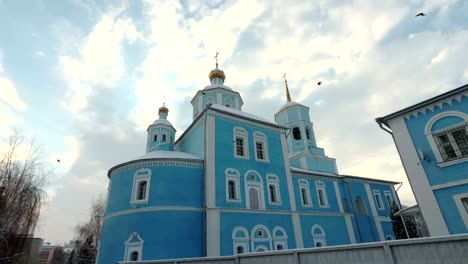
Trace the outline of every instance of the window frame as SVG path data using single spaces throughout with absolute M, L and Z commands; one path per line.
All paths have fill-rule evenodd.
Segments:
M 444 133 L 444 131 L 452 131 L 458 127 L 465 127 L 465 133 L 468 133 L 468 114 L 462 112 L 456 111 L 447 111 L 436 115 L 429 120 L 426 125 L 425 130 L 425 135 L 428 141 L 437 162 L 437 166 L 442 167 L 448 166 L 456 164 L 463 162 L 468 161 L 468 154 L 462 155 L 458 155 L 461 154 L 458 144 L 454 140 L 452 134 L 448 133 L 450 140 L 453 140 L 450 143 L 453 149 L 455 143 L 455 145 L 458 150 L 454 149 L 454 150 L 457 155 L 457 157 L 446 160 L 443 156 L 438 141 L 436 137 Z M 464 122 L 434 131 L 432 131 L 432 127 L 438 120 L 450 116 L 458 117 L 464 120 Z M 424 156 L 419 159 L 423 160 Z
M 226 202 L 234 202 L 239 203 L 241 202 L 240 185 L 240 176 L 239 172 L 235 169 L 231 168 L 227 168 L 225 171 L 226 191 Z M 235 194 L 237 199 L 231 199 L 229 195 L 229 181 L 233 181 L 235 184 Z
M 321 226 L 317 224 L 314 224 L 311 229 L 311 234 L 313 239 L 314 245 L 314 247 L 318 247 L 316 246 L 319 242 L 320 243 L 323 245 L 319 247 L 327 247 L 326 234 Z M 314 230 L 319 229 L 321 234 L 315 234 Z
M 247 130 L 241 127 L 234 127 L 233 130 L 233 153 L 235 158 L 249 159 L 249 151 L 248 134 Z M 243 155 L 238 155 L 237 152 L 237 139 L 242 139 L 243 141 L 242 140 Z
M 137 232 L 134 232 L 130 234 L 129 238 L 125 241 L 124 246 L 125 244 L 124 260 L 127 261 L 131 261 L 130 259 L 133 252 L 137 252 L 138 254 L 138 258 L 137 262 L 142 260 L 143 248 L 144 241 Z M 134 241 L 135 239 L 136 237 L 136 241 Z
M 303 179 L 299 179 L 298 182 L 300 193 L 300 197 L 302 206 L 305 207 L 313 207 L 313 203 L 311 198 L 310 187 L 309 183 L 307 180 Z M 305 190 L 305 193 L 309 203 L 307 204 L 305 203 L 303 195 L 302 190 Z
M 237 226 L 239 227 L 234 228 L 232 233 L 233 247 L 233 255 L 238 255 L 237 250 L 238 247 L 240 246 L 244 248 L 244 252 L 239 254 L 242 254 L 249 253 L 249 242 L 250 238 L 247 229 L 241 226 Z M 236 235 L 239 231 L 243 233 L 244 235 L 244 237 L 237 237 Z
M 466 205 L 465 205 L 463 201 L 466 199 L 468 204 L 468 193 L 462 193 L 460 194 L 454 195 L 453 198 L 454 200 L 460 215 L 464 223 L 466 228 L 468 229 L 468 209 Z
M 131 205 L 144 204 L 148 204 L 149 200 L 149 194 L 151 179 L 151 175 L 152 173 L 150 169 L 144 168 L 136 171 L 135 172 L 133 178 L 133 185 L 131 197 L 130 202 Z M 144 181 L 146 181 L 145 199 L 138 199 L 138 198 L 140 183 Z
M 384 204 L 382 199 L 380 190 L 374 190 L 372 191 L 373 195 L 374 202 L 378 210 L 384 210 L 385 208 Z
M 263 133 L 258 131 L 255 131 L 253 135 L 254 135 L 254 141 L 255 157 L 256 161 L 265 162 L 270 162 L 269 156 L 268 145 L 268 140 L 267 136 Z M 263 158 L 259 158 L 258 156 L 259 152 L 258 151 L 257 144 L 261 144 L 263 149 L 262 148 L 263 154 Z
M 245 192 L 246 208 L 254 210 L 265 210 L 265 204 L 264 187 L 263 180 L 260 174 L 254 170 L 250 170 L 245 173 L 244 179 L 245 187 Z M 257 191 L 259 208 L 251 208 L 250 197 L 250 189 L 251 189 L 253 188 Z M 250 175 L 255 175 L 256 179 L 258 176 L 258 180 L 259 181 L 250 179 Z
M 324 182 L 322 181 L 316 181 L 315 184 L 318 201 L 319 207 L 324 208 L 328 208 L 330 207 L 326 190 L 326 186 Z M 322 199 L 320 199 L 320 192 L 318 191 L 322 191 L 323 197 L 322 196 L 324 204 L 322 204 Z
M 281 205 L 282 203 L 282 201 L 280 191 L 279 179 L 277 175 L 273 174 L 267 174 L 266 176 L 267 180 L 268 192 L 269 203 L 273 205 Z M 275 190 L 276 200 L 278 201 L 273 201 L 272 198 L 270 190 L 270 186 L 273 186 Z
M 292 130 L 293 138 L 295 141 L 299 141 L 302 140 L 301 130 L 299 126 L 294 126 Z M 297 134 L 296 132 L 297 130 Z
M 393 202 L 393 198 L 390 191 L 384 191 L 384 195 L 386 198 L 389 209 L 390 210 L 392 206 Z

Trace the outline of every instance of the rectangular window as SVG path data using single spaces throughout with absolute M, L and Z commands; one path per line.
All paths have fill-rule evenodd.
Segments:
M 257 159 L 262 160 L 264 160 L 265 159 L 264 154 L 264 144 L 261 142 L 256 142 L 256 153 Z
M 384 208 L 383 203 L 380 192 L 378 191 L 374 191 L 374 198 L 377 206 L 379 210 L 383 210 Z
M 274 184 L 270 184 L 269 187 L 270 197 L 270 201 L 273 203 L 278 203 L 277 193 L 276 186 Z
M 437 132 L 433 134 L 435 140 L 437 144 L 438 149 L 444 161 L 456 159 L 461 157 L 468 156 L 468 138 L 467 125 L 463 124 L 462 126 L 456 126 L 455 128 L 447 129 L 441 132 Z
M 323 189 L 319 189 L 317 190 L 318 194 L 319 202 L 321 207 L 325 207 L 328 206 L 328 202 L 324 191 Z
M 389 208 L 391 208 L 393 203 L 393 200 L 391 196 L 390 192 L 385 191 L 387 192 L 384 193 L 388 204 Z
M 244 156 L 244 139 L 240 137 L 237 137 L 236 140 L 236 155 L 239 156 Z
M 229 180 L 228 183 L 228 199 L 232 200 L 236 200 L 238 199 L 237 197 L 236 184 L 234 180 Z
M 468 214 L 468 197 L 464 197 L 466 198 L 462 198 L 461 200 L 467 214 Z
M 301 193 L 302 201 L 303 205 L 310 205 L 310 202 L 308 197 L 307 190 L 305 188 L 301 188 Z

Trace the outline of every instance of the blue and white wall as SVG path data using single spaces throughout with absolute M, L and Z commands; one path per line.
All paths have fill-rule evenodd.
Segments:
M 464 92 L 445 99 L 389 120 L 388 122 L 393 132 L 395 141 L 417 200 L 431 236 L 464 233 L 468 232 L 468 200 L 465 207 L 462 199 L 468 197 L 468 124 L 468 94 Z M 440 136 L 448 139 L 447 143 L 442 143 Z M 458 138 L 454 139 L 454 131 L 457 131 Z

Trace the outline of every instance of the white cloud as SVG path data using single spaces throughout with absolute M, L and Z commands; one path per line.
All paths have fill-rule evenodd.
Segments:
M 12 81 L 2 76 L 0 76 L 0 99 L 10 106 L 16 110 L 23 111 L 27 110 L 27 104 L 21 100 L 14 85 Z
M 445 49 L 441 50 L 431 61 L 431 63 L 432 65 L 437 64 L 444 60 L 446 58 L 448 50 L 446 47 Z

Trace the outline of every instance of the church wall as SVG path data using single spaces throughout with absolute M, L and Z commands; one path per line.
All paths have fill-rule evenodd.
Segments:
M 375 200 L 375 196 L 373 202 L 376 204 L 377 212 L 379 216 L 390 216 L 391 210 L 390 205 L 387 201 L 387 200 L 385 196 L 386 191 L 388 194 L 389 192 L 392 197 L 392 201 L 398 202 L 392 193 L 392 186 L 380 184 L 372 183 L 369 184 L 372 193 L 374 196 L 374 191 L 378 191 L 380 195 L 383 207 L 382 209 L 378 209 L 377 203 Z
M 250 123 L 243 122 L 239 122 L 225 118 L 216 117 L 215 122 L 215 154 L 216 195 L 216 207 L 246 208 L 246 175 L 251 172 L 260 174 L 262 185 L 263 195 L 263 199 L 266 209 L 280 209 L 284 210 L 290 209 L 290 204 L 286 181 L 286 169 L 284 163 L 280 137 L 280 132 Z M 240 202 L 226 202 L 226 169 L 233 169 L 239 171 Z M 248 149 L 248 158 L 234 157 L 235 148 L 234 133 L 234 127 L 244 128 L 247 133 Z M 260 132 L 264 134 L 268 140 L 267 145 L 269 162 L 257 161 L 255 155 L 255 149 L 254 132 Z M 272 204 L 269 202 L 268 193 L 267 174 L 273 174 L 277 176 L 279 181 L 279 192 L 281 199 L 281 204 Z
M 287 116 L 290 123 L 293 120 L 303 120 L 305 119 L 301 119 L 299 114 L 300 112 L 300 108 L 298 107 L 290 107 L 292 108 L 288 108 L 286 112 L 287 112 Z
M 264 245 L 269 250 L 274 250 L 275 247 L 274 234 L 275 227 L 281 227 L 286 232 L 287 240 L 287 245 L 283 249 L 291 249 L 296 247 L 294 238 L 294 234 L 292 224 L 291 215 L 287 213 L 271 213 L 263 211 L 263 212 L 240 212 L 221 212 L 221 247 L 220 251 L 221 255 L 233 255 L 234 242 L 233 237 L 233 232 L 236 227 L 242 227 L 246 229 L 248 233 L 248 242 L 249 252 L 253 252 L 260 245 Z M 254 228 L 259 225 L 264 225 L 269 231 L 262 235 L 264 239 L 260 238 L 254 233 Z
M 457 205 L 456 200 L 457 202 L 460 198 L 457 197 L 461 195 L 467 197 L 468 184 L 461 185 L 435 190 L 434 194 L 441 208 L 442 215 L 446 223 L 450 233 L 454 234 L 465 233 L 468 231 L 468 218 L 464 217 L 463 210 L 467 210 L 463 206 Z
M 302 118 L 302 120 L 310 121 L 311 120 L 309 116 L 309 109 L 305 108 L 306 107 L 301 107 L 300 109 L 299 107 L 300 114 Z
M 141 165 L 131 167 L 127 169 L 119 170 L 112 174 L 107 207 L 106 214 L 109 214 L 138 207 L 138 208 L 154 206 L 174 206 L 203 207 L 204 192 L 203 185 L 203 169 L 200 164 L 195 164 L 198 168 L 178 166 L 164 166 L 164 163 L 169 161 L 159 161 L 157 164 L 145 166 Z M 151 170 L 151 177 L 148 185 L 149 191 L 147 204 L 139 204 L 132 206 L 130 202 L 132 198 L 132 192 L 135 172 L 143 167 Z M 195 163 L 186 163 L 190 165 Z
M 203 257 L 203 211 L 178 211 L 177 209 L 169 210 L 162 210 L 158 211 L 138 211 L 122 215 L 115 216 L 105 220 L 103 224 L 100 245 L 99 263 L 116 263 L 123 260 L 126 250 L 125 243 L 133 232 L 137 232 L 143 241 L 142 248 L 142 260 L 147 260 L 177 258 Z
M 428 122 L 435 116 L 442 113 L 450 111 L 459 112 L 468 114 L 468 97 L 463 95 L 461 102 L 453 100 L 450 106 L 448 103 L 442 104 L 442 107 L 436 106 L 432 112 L 427 111 L 425 114 L 419 113 L 417 117 L 413 116 L 404 120 L 413 143 L 416 150 L 420 150 L 422 154 L 428 157 L 427 161 L 421 162 L 430 184 L 435 185 L 467 179 L 466 171 L 468 170 L 468 162 L 464 162 L 448 166 L 441 167 L 436 165 L 438 162 L 426 136 L 425 129 Z M 447 116 L 450 118 L 443 118 L 446 120 L 441 120 L 433 124 L 432 131 L 453 125 L 454 120 L 453 116 Z M 450 174 L 450 178 L 446 176 Z
M 175 149 L 178 151 L 189 153 L 201 158 L 204 159 L 204 155 L 205 151 L 204 147 L 205 137 L 205 117 L 202 117 L 197 124 L 192 127 L 187 133 L 181 141 L 177 142 Z
M 304 177 L 293 173 L 293 183 L 296 202 L 297 208 L 298 211 L 311 212 L 334 212 L 339 213 L 339 207 L 332 179 L 327 178 L 323 177 Z M 312 206 L 307 206 L 303 205 L 301 195 L 299 184 L 300 179 L 308 182 Z M 328 202 L 328 206 L 320 206 L 316 185 L 317 181 L 324 182 L 326 190 L 326 195 Z
M 323 229 L 325 242 L 323 245 L 329 246 L 338 245 L 349 244 L 350 241 L 346 227 L 344 216 L 338 215 L 335 216 L 331 215 L 302 215 L 300 216 L 302 227 L 302 234 L 305 248 L 316 247 L 316 242 L 319 240 L 320 236 L 314 235 L 312 232 L 313 227 L 318 225 Z
M 312 156 L 308 156 L 310 157 L 307 157 L 307 165 L 309 170 L 321 171 L 324 172 L 333 173 L 337 173 L 335 164 L 335 160 L 331 159 L 326 159 L 316 158 Z
M 381 221 L 382 231 L 383 229 L 385 240 L 392 240 L 396 239 L 393 230 L 391 221 Z

